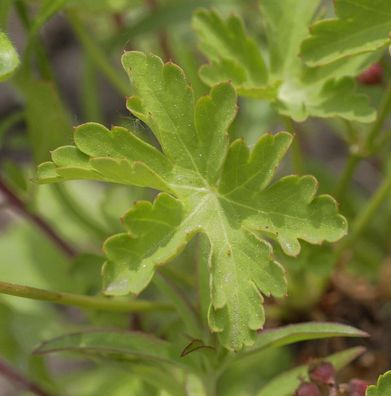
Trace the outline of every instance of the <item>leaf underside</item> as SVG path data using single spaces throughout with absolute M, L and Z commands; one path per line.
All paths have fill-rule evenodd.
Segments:
M 242 139 L 229 143 L 227 131 L 236 114 L 237 109 L 235 92 L 230 83 L 221 83 L 212 87 L 210 94 L 195 101 L 193 92 L 180 68 L 172 63 L 163 64 L 160 58 L 138 52 L 126 52 L 121 60 L 130 77 L 137 96 L 128 99 L 127 108 L 150 127 L 159 142 L 161 150 L 140 139 L 130 130 L 113 126 L 111 131 L 98 124 L 88 123 L 75 129 L 74 146 L 61 147 L 52 153 L 52 161 L 40 165 L 37 179 L 42 183 L 47 183 L 75 179 L 91 179 L 153 188 L 162 191 L 153 202 L 139 201 L 122 217 L 126 232 L 109 237 L 104 246 L 107 259 L 103 269 L 105 293 L 111 295 L 138 294 L 147 286 L 153 276 L 157 266 L 165 264 L 181 252 L 196 233 L 204 233 L 208 238 L 211 246 L 209 258 L 211 303 L 208 316 L 210 329 L 218 333 L 222 342 L 228 349 L 237 350 L 253 343 L 256 332 L 264 324 L 263 295 L 281 297 L 287 293 L 284 270 L 274 258 L 270 240 L 277 241 L 287 255 L 297 255 L 300 251 L 299 239 L 316 244 L 336 241 L 346 233 L 346 220 L 338 214 L 335 201 L 328 195 L 316 196 L 317 182 L 312 176 L 289 176 L 271 183 L 275 171 L 291 143 L 292 136 L 285 132 L 263 135 L 250 151 Z
M 239 94 L 250 98 L 265 99 L 271 101 L 280 113 L 300 122 L 311 116 L 327 118 L 337 116 L 349 120 L 364 122 L 372 122 L 375 118 L 375 110 L 369 106 L 367 97 L 356 92 L 356 85 L 353 78 L 366 68 L 373 59 L 372 53 L 349 58 L 323 68 L 310 68 L 304 65 L 299 55 L 302 42 L 308 34 L 308 27 L 319 5 L 318 0 L 287 0 L 283 2 L 272 0 L 263 0 L 259 5 L 267 39 L 270 56 L 269 65 L 265 65 L 262 54 L 256 40 L 246 33 L 239 17 L 232 15 L 225 20 L 216 11 L 200 10 L 193 19 L 193 25 L 199 39 L 201 50 L 209 60 L 209 64 L 204 65 L 199 72 L 201 77 L 209 86 L 228 80 L 232 82 Z

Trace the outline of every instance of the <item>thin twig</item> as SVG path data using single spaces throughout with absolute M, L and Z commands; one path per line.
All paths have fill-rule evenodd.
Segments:
M 13 209 L 28 219 L 44 233 L 65 255 L 71 258 L 75 257 L 77 255 L 77 251 L 66 241 L 61 237 L 53 227 L 37 214 L 32 212 L 22 200 L 6 185 L 4 181 L 0 179 L 0 191 L 4 196 L 7 201 Z
M 160 30 L 158 34 L 158 38 L 159 44 L 166 62 L 174 60 L 173 54 L 170 47 L 167 32 L 164 30 Z M 146 3 L 149 8 L 152 12 L 158 9 L 158 4 L 156 0 L 146 0 Z
M 38 385 L 30 380 L 10 366 L 7 362 L 0 358 L 0 374 L 6 378 L 11 382 L 17 385 L 27 391 L 39 396 L 50 396 L 53 395 L 44 390 Z

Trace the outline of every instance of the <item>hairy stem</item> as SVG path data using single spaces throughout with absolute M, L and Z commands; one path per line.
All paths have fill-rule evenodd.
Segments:
M 51 394 L 44 390 L 38 385 L 27 378 L 12 367 L 8 363 L 2 359 L 0 359 L 0 374 L 19 387 L 27 391 L 39 396 L 50 396 Z
M 88 296 L 69 293 L 57 292 L 4 282 L 0 282 L 0 294 L 5 294 L 20 297 L 43 301 L 53 302 L 54 303 L 92 310 L 100 310 L 104 311 L 126 313 L 133 312 L 173 311 L 173 307 L 169 304 L 142 300 L 130 300 L 109 298 L 97 296 Z
M 29 220 L 43 232 L 58 248 L 61 251 L 67 256 L 71 258 L 75 257 L 77 254 L 76 250 L 66 241 L 61 237 L 53 227 L 37 214 L 32 212 L 22 200 L 6 185 L 4 181 L 0 179 L 0 191 L 13 209 Z

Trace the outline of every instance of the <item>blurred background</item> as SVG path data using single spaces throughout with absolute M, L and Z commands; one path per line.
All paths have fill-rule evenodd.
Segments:
M 131 116 L 125 107 L 125 97 L 133 94 L 127 77 L 120 64 L 120 57 L 124 50 L 135 49 L 154 53 L 183 67 L 198 97 L 209 90 L 198 77 L 197 70 L 206 61 L 198 50 L 195 35 L 191 27 L 192 12 L 201 7 L 215 7 L 224 15 L 234 12 L 242 16 L 248 31 L 263 44 L 265 39 L 256 1 L 245 0 L 0 0 L 0 29 L 8 33 L 23 61 L 13 80 L 0 84 L 0 280 L 53 290 L 95 294 L 100 291 L 100 267 L 103 262 L 101 246 L 105 237 L 122 230 L 119 219 L 136 199 L 153 197 L 152 191 L 87 182 L 69 182 L 62 185 L 40 186 L 32 182 L 36 165 L 50 158 L 49 152 L 60 145 L 72 143 L 72 127 L 88 121 L 127 126 L 152 139 L 151 133 L 143 123 Z M 290 278 L 290 299 L 284 302 L 270 301 L 268 326 L 309 320 L 348 323 L 369 332 L 372 338 L 362 341 L 338 340 L 301 344 L 293 349 L 275 350 L 262 358 L 275 363 L 260 366 L 259 371 L 250 371 L 245 365 L 230 375 L 226 387 L 232 390 L 236 381 L 249 383 L 256 377 L 259 385 L 285 368 L 314 356 L 328 354 L 347 346 L 365 344 L 368 351 L 343 375 L 347 378 L 354 376 L 371 380 L 391 366 L 391 258 L 390 254 L 391 198 L 387 200 L 371 221 L 369 228 L 337 267 L 344 269 L 331 274 L 335 264 L 328 245 L 315 251 L 305 246 L 298 260 L 281 257 Z M 124 376 L 121 370 L 109 364 L 87 363 L 81 359 L 59 357 L 41 358 L 30 353 L 40 341 L 85 326 L 138 327 L 134 317 L 100 313 L 83 313 L 77 310 L 1 295 L 0 300 L 0 357 L 50 389 L 65 387 L 69 395 L 117 395 L 142 394 L 135 376 Z M 320 192 L 332 193 L 349 151 L 346 143 L 347 125 L 340 119 L 310 119 L 294 126 L 306 158 L 305 169 L 320 180 Z M 382 175 L 391 166 L 388 140 L 377 155 L 361 161 L 341 208 L 343 214 L 352 218 L 378 185 Z M 279 116 L 268 102 L 240 98 L 240 114 L 231 129 L 231 137 L 242 136 L 252 145 L 262 133 L 284 129 Z M 376 107 L 391 75 L 389 56 L 383 56 L 369 79 L 362 78 L 358 83 L 360 91 L 369 95 L 372 104 Z M 191 245 L 173 264 L 191 286 L 192 252 Z M 177 319 L 156 314 L 140 326 L 155 330 L 159 321 L 164 320 L 167 328 L 178 326 Z M 0 369 L 0 396 L 27 394 L 2 378 Z M 325 1 L 321 10 L 325 16 L 332 15 L 331 2 Z M 281 174 L 290 172 L 289 159 L 282 167 Z M 356 127 L 364 136 L 368 128 L 357 123 Z

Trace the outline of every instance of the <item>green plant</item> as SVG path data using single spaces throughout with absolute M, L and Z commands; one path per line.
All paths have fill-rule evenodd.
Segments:
M 229 395 L 290 396 L 294 394 L 351 395 L 365 382 L 354 377 L 339 380 L 336 373 L 365 352 L 353 339 L 367 336 L 373 329 L 359 314 L 379 307 L 372 321 L 387 317 L 387 294 L 382 288 L 382 275 L 387 283 L 387 254 L 391 215 L 388 205 L 391 187 L 388 122 L 391 105 L 391 67 L 385 49 L 391 27 L 388 0 L 335 0 L 335 18 L 323 19 L 329 8 L 317 0 L 205 1 L 200 5 L 217 7 L 197 10 L 199 1 L 34 1 L 20 0 L 6 1 L 0 7 L 0 44 L 0 78 L 26 102 L 0 121 L 0 139 L 5 155 L 1 161 L 0 188 L 6 208 L 23 215 L 27 222 L 13 225 L 0 238 L 0 251 L 8 251 L 0 281 L 0 354 L 0 373 L 33 394 L 112 395 Z M 71 115 L 59 86 L 62 76 L 54 69 L 48 44 L 42 38 L 43 27 L 59 11 L 82 49 L 81 102 L 76 106 L 78 115 Z M 346 165 L 337 179 L 324 161 L 312 154 L 309 141 L 321 148 L 319 129 L 328 129 L 346 151 Z M 288 348 L 293 344 L 306 341 L 345 338 L 344 350 L 327 349 L 326 356 L 310 353 L 317 360 L 293 365 L 302 347 Z M 115 124 L 108 130 L 98 77 L 103 76 L 117 96 L 125 97 L 129 115 L 110 116 Z M 94 363 L 71 374 L 52 374 L 47 354 L 72 351 L 71 356 L 81 356 Z M 351 182 L 359 164 L 378 166 L 378 186 L 363 192 Z M 26 47 L 18 56 L 7 27 L 9 18 L 18 18 L 25 30 Z M 368 386 L 367 395 L 387 395 L 390 387 L 386 373 L 375 386 Z M 196 47 L 184 44 L 194 36 L 209 63 L 200 66 Z M 82 316 L 33 300 L 75 307 L 84 312 Z M 116 66 L 119 50 L 127 45 L 135 49 L 122 54 L 123 71 Z M 344 324 L 332 323 L 341 317 L 337 305 L 346 306 Z M 358 275 L 366 287 L 356 290 L 353 278 Z M 29 152 L 27 160 L 6 153 Z M 23 129 L 22 139 L 11 132 Z M 21 302 L 5 295 L 28 298 Z M 22 375 L 11 366 L 21 366 Z

